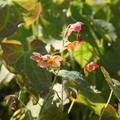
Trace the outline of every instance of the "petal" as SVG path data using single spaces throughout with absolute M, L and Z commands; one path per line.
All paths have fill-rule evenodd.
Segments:
M 41 54 L 37 52 L 33 52 L 33 56 L 32 54 L 31 59 L 36 60 L 34 61 L 39 60 L 40 60 Z
M 38 56 L 39 56 L 40 58 L 41 54 L 37 52 L 33 52 L 33 55 Z
M 50 66 L 49 65 L 47 62 L 42 60 L 39 64 L 38 62 L 38 66 L 42 67 L 43 68 Z
M 90 62 L 89 64 L 85 65 L 84 70 L 89 72 L 93 71 L 98 67 L 100 66 L 95 62 Z
M 58 62 L 56 62 L 51 66 L 56 67 L 60 67 L 61 63 L 57 61 Z
M 69 25 L 67 29 L 68 33 L 68 36 L 70 36 L 70 34 L 74 31 L 80 32 L 81 28 L 84 23 L 82 22 L 76 22 L 76 23 Z
M 62 61 L 64 59 L 60 56 L 54 56 L 54 60 L 57 61 Z

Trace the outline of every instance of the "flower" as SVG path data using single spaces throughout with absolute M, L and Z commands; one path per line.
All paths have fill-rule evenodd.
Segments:
M 36 52 L 34 52 L 32 57 L 31 55 L 31 58 L 37 62 L 39 67 L 45 68 L 46 67 L 52 66 L 53 67 L 58 67 L 62 64 L 59 62 L 63 60 L 64 59 L 60 56 L 55 56 L 47 55 L 41 56 L 41 54 Z
M 37 52 L 33 52 L 33 56 L 32 54 L 31 59 L 36 60 L 42 59 L 41 58 L 41 54 Z
M 67 28 L 67 30 L 68 34 L 67 32 L 68 36 L 70 36 L 73 31 L 75 31 L 80 32 L 81 28 L 81 26 L 85 23 L 81 22 L 77 22 L 73 24 L 70 24 Z
M 62 64 L 59 62 L 63 60 L 64 59 L 60 56 L 56 56 L 46 55 L 42 57 L 48 60 L 47 61 L 47 62 L 50 66 L 54 67 L 58 67 Z
M 80 45 L 80 42 L 79 41 L 71 42 L 67 41 L 69 42 L 66 42 L 64 47 L 65 49 L 69 49 L 69 50 L 73 51 L 77 48 L 76 47 Z
M 49 61 L 45 58 L 44 57 L 43 55 L 42 58 L 40 61 L 36 61 L 38 62 L 38 66 L 44 68 L 49 66 L 49 63 L 46 61 Z
M 85 71 L 89 72 L 93 71 L 98 67 L 100 66 L 95 62 L 90 62 L 89 64 L 85 65 L 84 70 Z

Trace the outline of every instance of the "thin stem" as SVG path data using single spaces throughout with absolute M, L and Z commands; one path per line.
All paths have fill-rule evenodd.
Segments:
M 73 56 L 73 52 L 71 51 L 69 51 L 70 54 L 71 64 L 73 71 L 75 68 L 75 64 Z
M 63 89 L 64 91 L 63 82 L 63 78 L 62 81 L 62 106 L 63 104 Z
M 94 75 L 93 81 L 93 85 L 95 89 L 96 87 L 96 78 L 95 74 L 96 76 L 96 71 L 93 71 L 93 77 Z
M 42 110 L 47 102 L 47 101 L 50 97 L 52 93 L 54 84 L 55 84 L 57 77 L 58 71 L 59 73 L 60 68 L 59 68 L 55 76 L 51 86 L 50 91 L 45 99 L 43 104 L 41 108 L 41 112 Z
M 30 120 L 32 120 L 32 116 L 29 110 L 26 106 L 19 97 L 19 100 L 23 106 L 24 106 L 27 111 L 28 109 L 28 113 Z
M 71 104 L 68 110 L 68 114 L 69 114 L 75 102 L 75 99 L 73 99 Z
M 104 64 L 105 64 L 105 63 L 100 50 L 99 49 L 98 44 L 97 46 L 96 40 L 98 40 L 98 38 L 91 26 L 89 24 L 88 29 L 89 27 L 89 32 L 90 32 L 94 40 L 95 41 L 91 41 L 94 45 L 95 46 L 95 50 L 97 54 L 101 59 Z M 94 48 L 94 47 L 93 46 L 93 48 Z
M 32 32 L 35 37 L 38 37 L 38 24 L 39 22 L 37 18 L 36 23 L 35 21 L 32 25 Z
M 111 99 L 113 92 L 113 90 L 111 90 L 109 96 L 108 100 L 107 101 L 107 102 L 103 108 L 103 109 L 99 118 L 99 120 L 101 120 L 106 108 L 107 108 L 108 105 Z
M 63 50 L 64 46 L 66 39 L 67 30 L 63 31 L 62 44 L 62 48 Z M 61 56 L 63 59 L 63 64 L 65 64 L 64 54 L 64 50 L 61 51 Z

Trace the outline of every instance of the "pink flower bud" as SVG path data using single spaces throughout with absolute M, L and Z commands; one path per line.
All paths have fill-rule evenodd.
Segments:
M 81 35 L 79 34 L 77 34 L 76 39 L 77 41 L 81 42 L 83 39 Z
M 90 62 L 89 64 L 85 65 L 84 70 L 85 71 L 89 72 L 93 71 L 98 67 L 100 66 L 95 62 Z

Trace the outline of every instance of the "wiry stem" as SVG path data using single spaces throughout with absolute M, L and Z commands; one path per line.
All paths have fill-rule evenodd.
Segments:
M 68 110 L 68 114 L 69 114 L 75 102 L 75 99 L 73 99 L 70 106 Z
M 101 120 L 106 108 L 107 108 L 108 105 L 111 99 L 113 92 L 113 90 L 111 90 L 109 96 L 108 100 L 107 101 L 107 102 L 103 108 L 103 109 L 99 118 L 99 120 Z

